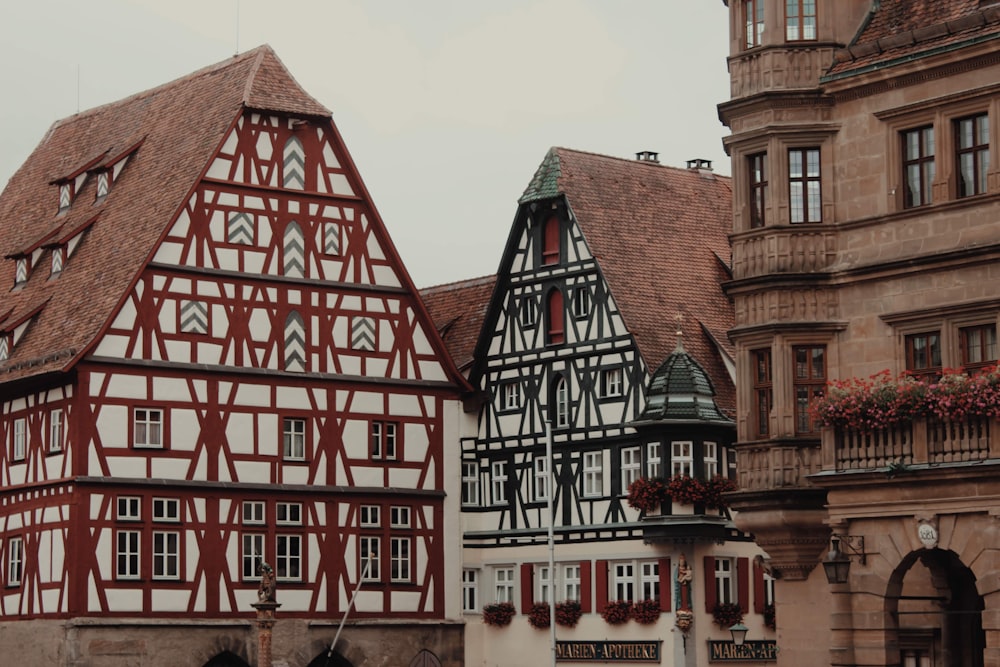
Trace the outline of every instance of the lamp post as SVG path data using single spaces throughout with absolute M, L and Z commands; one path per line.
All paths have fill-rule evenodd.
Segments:
M 748 628 L 741 622 L 730 626 L 729 630 L 732 636 L 733 642 L 735 646 L 740 646 L 744 645 L 748 631 Z

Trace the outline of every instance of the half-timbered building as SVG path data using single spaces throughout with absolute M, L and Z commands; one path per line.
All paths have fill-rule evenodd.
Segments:
M 554 147 L 546 156 L 521 198 L 496 277 L 432 288 L 422 293 L 440 329 L 454 325 L 456 303 L 475 313 L 485 304 L 482 329 L 473 351 L 471 341 L 452 338 L 452 354 L 470 360 L 470 381 L 479 393 L 478 428 L 462 440 L 463 571 L 462 604 L 467 616 L 466 663 L 516 666 L 548 663 L 552 646 L 548 621 L 554 602 L 559 659 L 649 660 L 678 665 L 706 664 L 711 641 L 731 641 L 730 632 L 712 617 L 718 606 L 742 617 L 764 638 L 765 572 L 752 566 L 756 548 L 747 535 L 737 532 L 722 503 L 706 499 L 705 488 L 734 476 L 734 393 L 730 350 L 725 333 L 732 321 L 732 309 L 719 284 L 728 277 L 730 183 L 703 161 L 692 161 L 687 169 L 665 167 L 649 152 L 628 160 Z M 629 504 L 629 486 L 655 481 L 663 485 L 675 479 L 703 490 L 638 509 Z M 494 286 L 489 295 L 474 288 L 481 283 Z
M 275 661 L 289 666 L 394 664 L 461 665 L 462 631 L 457 591 L 458 533 L 460 396 L 468 384 L 449 359 L 328 111 L 299 86 L 269 47 L 263 46 L 155 89 L 57 121 L 0 195 L 0 281 L 5 281 L 0 299 L 0 644 L 24 665 L 257 665 L 255 612 L 262 561 L 274 570 L 278 611 L 270 639 Z M 352 620 L 327 664 L 327 647 L 353 600 Z

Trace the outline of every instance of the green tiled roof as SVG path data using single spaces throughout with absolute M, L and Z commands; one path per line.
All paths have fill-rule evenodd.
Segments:
M 719 408 L 715 401 L 715 390 L 708 375 L 702 366 L 678 344 L 677 349 L 669 355 L 652 376 L 647 394 L 647 403 L 638 420 L 674 421 L 733 422 Z
M 559 155 L 555 148 L 551 148 L 536 171 L 531 181 L 518 202 L 520 204 L 554 197 L 560 193 L 558 180 L 561 174 L 560 161 Z

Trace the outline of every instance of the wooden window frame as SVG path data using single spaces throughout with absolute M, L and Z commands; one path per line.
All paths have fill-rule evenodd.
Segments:
M 620 367 L 614 367 L 600 370 L 600 398 L 619 398 L 623 395 L 624 387 L 624 370 Z
M 671 476 L 685 476 L 694 477 L 694 442 L 689 440 L 679 440 L 677 441 L 671 441 L 670 446 L 671 462 L 670 460 L 671 472 Z M 686 445 L 686 454 L 684 449 Z
M 282 461 L 301 463 L 307 460 L 309 452 L 308 442 L 309 422 L 307 418 L 296 416 L 284 416 L 282 420 Z M 299 431 L 296 426 L 301 427 Z
M 382 580 L 381 571 L 382 554 L 381 547 L 381 535 L 376 535 L 364 534 L 359 536 L 358 547 L 358 567 L 359 565 L 358 575 L 359 579 L 364 582 L 378 582 Z M 366 562 L 367 564 L 370 558 L 371 565 L 367 570 L 367 575 L 365 572 Z
M 514 572 L 515 568 L 511 566 L 494 567 L 494 601 L 497 603 L 508 602 L 512 604 L 515 602 L 515 587 Z
M 463 568 L 462 575 L 462 609 L 463 613 L 476 613 L 480 611 L 479 604 L 479 570 L 474 568 Z
M 266 535 L 263 533 L 243 532 L 240 539 L 241 557 L 241 581 L 256 581 L 260 579 L 259 566 L 265 559 L 264 549 L 266 542 Z
M 27 417 L 17 417 L 12 420 L 11 439 L 11 461 L 15 463 L 25 462 L 27 458 L 28 438 L 28 421 Z
M 303 535 L 299 533 L 283 533 L 276 534 L 275 565 L 275 575 L 277 581 L 297 582 L 302 581 L 305 568 L 305 554 L 303 550 Z M 290 547 L 297 543 L 297 553 Z M 284 554 L 282 550 L 282 543 L 284 539 Z
M 565 343 L 565 317 L 564 302 L 562 292 L 557 288 L 552 288 L 548 293 L 546 300 L 546 345 L 559 345 Z
M 491 480 L 491 504 L 495 506 L 498 505 L 504 505 L 508 502 L 506 490 L 506 486 L 509 478 L 507 461 L 493 461 L 490 466 Z
M 797 147 L 789 148 L 787 154 L 788 159 L 789 215 L 789 224 L 809 224 L 822 222 L 822 211 L 821 148 L 815 147 Z M 797 171 L 793 171 L 793 164 L 798 164 Z
M 169 423 L 167 408 L 147 406 L 137 406 L 132 409 L 131 434 L 130 440 L 134 449 L 166 449 L 169 441 L 168 429 Z M 150 435 L 151 428 L 158 425 L 159 431 L 158 441 L 154 442 Z M 140 443 L 138 436 L 141 430 L 145 436 Z M 158 419 L 154 418 L 154 413 L 158 414 Z M 140 417 L 141 412 L 144 416 Z
M 561 374 L 554 379 L 552 391 L 552 428 L 557 429 L 569 428 L 570 423 L 570 398 L 569 381 Z
M 48 449 L 49 453 L 61 453 L 64 449 L 65 428 L 64 411 L 62 408 L 54 408 L 49 411 L 49 438 Z
M 973 115 L 953 119 L 955 162 L 955 197 L 962 198 L 983 194 L 989 190 L 987 177 L 990 167 L 990 130 L 989 113 L 983 112 Z M 971 162 L 971 187 L 967 186 L 968 179 L 963 177 L 963 162 L 967 157 Z M 965 134 L 964 129 L 967 124 L 971 127 L 971 143 L 963 146 Z M 981 143 L 980 131 L 985 131 L 985 143 Z
M 943 357 L 942 333 L 940 329 L 905 334 L 904 338 L 905 366 L 907 373 L 915 377 L 924 377 L 935 378 L 940 376 L 943 369 L 942 361 Z M 921 345 L 922 350 L 918 350 L 918 341 Z
M 814 422 L 810 413 L 810 409 L 814 402 L 825 395 L 827 379 L 827 346 L 823 344 L 801 344 L 792 346 L 791 355 L 793 387 L 794 423 L 796 436 L 814 436 L 819 435 L 820 429 Z M 817 352 L 821 352 L 822 369 L 820 374 L 816 375 L 815 356 Z M 800 372 L 802 363 L 805 363 L 806 376 L 802 376 Z M 806 392 L 804 403 L 800 397 L 800 392 Z M 805 355 L 804 361 L 800 361 L 800 353 Z
M 603 481 L 604 463 L 602 450 L 583 452 L 582 457 L 582 496 L 586 498 L 600 498 L 604 496 Z
M 968 373 L 973 374 L 984 369 L 997 364 L 998 359 L 997 330 L 996 322 L 959 327 L 959 335 L 961 366 Z M 976 347 L 982 350 L 980 354 L 981 358 L 977 360 L 970 360 L 970 335 L 975 335 L 979 337 Z
M 646 457 L 645 464 L 645 472 L 647 477 L 652 478 L 658 478 L 662 476 L 663 465 L 662 458 L 663 448 L 661 442 L 647 442 L 645 448 L 645 453 Z
M 642 448 L 638 445 L 623 447 L 620 452 L 621 495 L 627 495 L 629 486 L 634 481 L 642 476 Z
M 153 530 L 151 543 L 152 560 L 151 579 L 159 581 L 177 581 L 181 580 L 182 565 L 181 560 L 181 533 L 177 531 L 169 531 Z
M 789 42 L 813 42 L 817 40 L 817 0 L 784 0 L 785 12 L 785 39 Z M 792 2 L 795 9 L 794 13 L 789 12 Z M 812 14 L 807 13 L 807 8 L 811 4 Z M 811 27 L 811 36 L 807 36 L 807 31 Z M 795 21 L 794 28 L 792 21 Z M 809 21 L 811 18 L 811 26 Z
M 115 579 L 133 581 L 141 579 L 142 530 L 131 528 L 115 530 Z M 127 538 L 126 550 L 122 548 L 122 537 Z M 128 566 L 124 569 L 122 568 L 123 562 Z
M 370 435 L 371 457 L 373 461 L 381 461 L 388 462 L 401 460 L 401 436 L 402 430 L 398 421 L 390 420 L 372 420 L 370 428 Z
M 534 496 L 536 501 L 547 501 L 551 493 L 552 478 L 551 471 L 549 467 L 549 460 L 547 456 L 535 456 L 532 461 L 534 488 Z
M 390 536 L 390 580 L 394 583 L 409 583 L 413 582 L 414 566 L 414 558 L 412 538 L 408 536 Z
M 542 266 L 551 266 L 560 264 L 561 254 L 560 242 L 561 238 L 561 224 L 557 215 L 553 214 L 547 218 L 542 227 L 542 253 L 541 262 Z
M 767 157 L 766 151 L 747 155 L 749 198 L 748 196 L 750 229 L 763 228 L 766 224 L 766 212 L 768 188 Z
M 475 507 L 480 505 L 480 489 L 479 466 L 478 461 L 462 461 L 462 506 Z
M 909 209 L 933 204 L 933 186 L 936 176 L 935 157 L 936 149 L 935 128 L 933 123 L 902 130 L 900 134 L 903 198 L 903 207 Z M 916 169 L 918 190 L 916 193 L 911 187 L 910 171 Z M 910 137 L 916 138 L 917 155 L 911 155 Z
M 741 39 L 743 47 L 747 50 L 761 46 L 763 42 L 763 34 L 765 29 L 764 10 L 764 0 L 742 0 L 741 6 L 744 29 L 744 33 Z
M 18 587 L 22 585 L 24 574 L 24 564 L 25 554 L 23 537 L 19 536 L 12 536 L 7 538 L 6 559 L 6 568 L 5 568 L 7 579 L 5 584 L 9 587 Z
M 770 438 L 770 415 L 773 405 L 772 361 L 770 348 L 758 348 L 750 352 L 753 369 L 753 408 L 754 438 Z

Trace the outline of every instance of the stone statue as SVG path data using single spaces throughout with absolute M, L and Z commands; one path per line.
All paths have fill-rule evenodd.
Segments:
M 262 561 L 259 566 L 260 582 L 258 589 L 258 602 L 276 602 L 275 591 L 276 583 L 273 568 L 267 563 Z
M 687 562 L 684 554 L 680 554 L 678 561 L 675 589 L 675 610 L 690 610 L 691 606 L 693 571 Z

